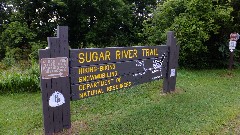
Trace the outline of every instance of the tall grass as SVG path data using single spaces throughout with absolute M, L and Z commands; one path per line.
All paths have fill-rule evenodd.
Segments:
M 24 69 L 24 64 L 23 67 L 15 66 L 14 66 L 7 70 L 1 70 L 0 73 L 0 94 L 5 93 L 9 93 L 28 92 L 32 92 L 40 90 L 39 83 L 39 75 L 40 73 L 38 64 L 35 61 L 30 67 L 26 65 Z

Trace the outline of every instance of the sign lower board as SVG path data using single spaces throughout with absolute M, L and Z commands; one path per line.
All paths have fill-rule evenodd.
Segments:
M 71 96 L 72 100 L 76 100 L 85 98 L 114 91 L 119 90 L 124 88 L 128 88 L 132 86 L 148 82 L 155 80 L 161 79 L 163 78 L 162 74 L 167 74 L 166 73 L 166 70 L 164 70 L 164 73 L 162 71 L 154 69 L 150 70 L 149 70 L 142 72 L 140 72 L 132 74 L 110 78 L 100 79 L 102 80 L 97 80 L 89 82 L 72 85 L 71 86 L 72 94 Z
M 168 52 L 168 47 L 163 45 L 164 46 L 150 46 L 146 47 L 146 46 L 129 47 L 125 47 L 105 48 L 90 48 L 78 49 L 74 49 L 70 50 L 70 67 L 77 67 L 90 65 L 101 64 L 111 63 L 129 61 L 133 60 L 137 60 L 161 57 L 163 54 Z
M 69 75 L 69 73 L 68 58 L 66 57 L 57 57 L 55 58 L 42 58 L 40 62 L 41 66 L 41 75 L 42 79 L 50 79 L 54 78 L 65 77 Z
M 158 70 L 161 72 L 166 69 L 167 60 L 166 55 L 168 55 L 164 53 L 161 57 L 157 58 L 148 59 L 140 60 L 129 61 L 113 63 L 101 64 L 97 65 L 85 66 L 70 68 L 71 85 L 72 84 L 87 82 L 106 78 L 111 78 L 119 76 L 128 75 L 144 72 L 148 71 L 149 70 Z M 165 74 L 161 74 L 161 76 L 165 77 Z

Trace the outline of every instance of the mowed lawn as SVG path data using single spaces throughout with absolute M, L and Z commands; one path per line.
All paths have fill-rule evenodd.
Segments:
M 103 95 L 97 96 L 82 100 L 71 102 L 71 111 L 72 129 L 64 131 L 58 134 L 146 134 L 163 134 L 167 135 L 174 134 L 240 134 L 240 70 L 235 70 L 231 71 L 225 70 L 211 70 L 193 71 L 181 70 L 178 73 L 176 93 L 166 94 L 161 93 L 162 85 L 162 80 L 153 82 L 114 92 Z M 40 91 L 35 93 L 5 94 L 0 96 L 0 134 L 21 134 L 44 134 L 42 116 L 41 95 Z

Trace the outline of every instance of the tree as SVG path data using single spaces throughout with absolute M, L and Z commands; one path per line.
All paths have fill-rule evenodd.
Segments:
M 12 22 L 9 24 L 5 25 L 6 28 L 2 34 L 2 42 L 3 48 L 5 48 L 7 49 L 6 53 L 10 54 L 8 51 L 14 50 L 14 49 L 18 51 L 13 53 L 15 53 L 16 54 L 11 54 L 9 55 L 15 55 L 18 53 L 21 57 L 27 59 L 29 55 L 23 52 L 27 52 L 26 51 L 31 49 L 30 43 L 36 36 L 36 34 L 34 33 L 28 28 L 26 23 L 17 22 L 16 20 L 16 22 Z
M 111 1 L 105 0 L 78 0 L 74 1 L 65 1 L 67 6 L 66 10 L 66 14 L 61 15 L 67 20 L 63 23 L 68 25 L 70 29 L 69 33 L 70 43 L 71 47 L 84 47 L 94 45 L 101 47 L 108 46 L 111 44 L 115 44 L 122 45 L 126 44 L 127 40 L 127 36 L 131 37 L 129 30 L 129 25 L 130 25 L 129 21 L 132 21 L 129 19 L 130 11 L 127 5 L 121 0 L 115 0 Z M 122 38 L 124 33 L 126 35 L 126 39 Z
M 145 39 L 140 36 L 140 35 L 143 31 L 143 22 L 148 19 L 152 17 L 152 13 L 155 9 L 158 3 L 164 2 L 163 1 L 149 0 L 126 0 L 126 4 L 127 2 L 131 10 L 132 14 L 131 18 L 132 22 L 132 30 L 134 34 L 135 39 L 135 43 L 137 44 L 143 42 Z
M 9 23 L 9 17 L 10 19 L 12 7 L 9 5 L 7 4 L 10 3 L 6 0 L 1 0 L 0 5 L 0 35 L 3 30 L 3 24 L 7 23 L 8 21 Z
M 46 40 L 46 37 L 53 35 L 55 31 L 54 31 L 57 25 L 64 25 L 69 26 L 69 34 L 70 46 L 74 48 L 83 47 L 94 47 L 119 46 L 136 45 L 142 41 L 138 34 L 142 32 L 142 22 L 147 18 L 151 17 L 151 10 L 156 7 L 156 0 L 145 1 L 143 0 L 138 1 L 134 0 L 76 0 L 72 1 L 66 0 L 12 0 L 10 1 L 4 0 L 5 7 L 0 9 L 5 9 L 7 5 L 12 5 L 12 10 L 7 18 L 6 27 L 1 31 L 4 31 L 4 37 L 10 33 L 16 36 L 10 40 L 3 38 L 4 46 L 13 46 L 13 42 L 17 42 L 15 47 L 20 46 L 20 47 L 24 44 L 31 48 L 31 45 L 37 45 L 35 43 L 41 43 Z M 34 39 L 28 40 L 17 40 L 21 39 L 21 35 L 16 34 L 17 30 L 11 29 L 7 29 L 7 26 L 15 27 L 19 25 L 21 29 L 24 27 L 23 31 L 28 30 L 35 35 Z M 6 10 L 0 10 L 5 12 L 6 14 Z M 33 44 L 28 42 L 36 42 Z
M 54 34 L 54 30 L 56 26 L 61 24 L 61 22 L 66 18 L 64 18 L 60 16 L 60 12 L 64 12 L 65 5 L 64 2 L 57 0 L 12 0 L 11 3 L 13 6 L 15 11 L 11 17 L 11 22 L 16 21 L 24 23 L 26 23 L 28 28 L 30 29 L 37 34 L 37 39 L 40 40 L 46 40 L 46 36 L 47 37 Z
M 240 23 L 240 4 L 238 0 L 232 0 L 230 4 L 233 8 L 233 12 L 232 10 L 231 15 L 233 18 L 233 27 L 234 25 L 233 30 L 239 30 L 240 28 L 239 21 Z
M 6 48 L 2 45 L 4 44 L 2 44 L 4 39 L 2 37 L 2 32 L 4 31 L 4 27 L 3 26 L 8 23 L 11 15 L 12 9 L 12 7 L 13 6 L 9 5 L 9 1 L 5 0 L 2 0 L 0 3 L 0 44 L 1 42 L 0 47 L 0 60 L 4 58 L 5 56 L 5 52 Z
M 134 45 L 139 43 L 143 40 L 139 37 L 139 33 L 141 33 L 143 28 L 142 23 L 146 18 L 150 17 L 151 12 L 152 8 L 156 6 L 156 1 L 154 0 L 146 1 L 142 0 L 138 1 L 134 0 L 81 0 L 70 1 L 64 0 L 65 4 L 67 5 L 66 12 L 62 14 L 66 20 L 64 24 L 68 25 L 70 29 L 70 44 L 72 47 L 76 47 L 96 46 L 100 47 L 111 46 L 119 46 Z
M 212 1 L 206 0 L 203 1 L 199 0 L 169 0 L 158 6 L 156 10 L 153 14 L 153 18 L 145 22 L 144 35 L 148 38 L 148 42 L 152 44 L 162 44 L 166 39 L 166 31 L 172 30 L 176 32 L 176 35 L 178 39 L 178 42 L 181 46 L 180 61 L 182 65 L 196 67 L 204 67 L 208 66 L 212 64 L 210 60 L 215 59 L 220 60 L 220 52 L 218 51 L 219 45 L 219 41 L 221 38 L 221 27 L 230 22 L 231 18 L 230 14 L 231 8 L 227 6 L 217 5 L 217 6 L 212 3 Z M 215 42 L 208 42 L 213 41 Z
M 63 11 L 65 5 L 63 2 L 56 0 L 52 1 L 48 0 L 14 0 L 8 1 L 6 0 L 1 3 L 0 9 L 0 13 L 3 14 L 0 18 L 0 23 L 2 20 L 3 24 L 0 27 L 0 39 L 2 44 L 0 48 L 1 54 L 1 60 L 5 55 L 6 53 L 9 54 L 6 49 L 10 50 L 15 48 L 19 48 L 23 52 L 23 50 L 28 50 L 26 53 L 21 55 L 27 57 L 30 52 L 28 52 L 34 48 L 34 52 L 36 52 L 36 49 L 46 45 L 46 38 L 53 35 L 55 33 L 55 29 L 61 22 L 65 18 L 63 18 L 58 14 Z

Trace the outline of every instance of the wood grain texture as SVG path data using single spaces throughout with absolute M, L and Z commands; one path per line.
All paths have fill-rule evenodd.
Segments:
M 167 74 L 165 78 L 164 77 L 163 87 L 163 91 L 164 93 L 174 91 L 175 89 L 176 84 L 177 70 L 178 65 L 179 51 L 180 47 L 181 46 L 177 45 L 177 40 L 174 34 L 175 33 L 171 31 L 167 33 L 167 45 L 169 48 L 169 52 L 168 56 L 169 56 L 167 67 Z M 172 69 L 173 70 L 175 71 L 174 76 L 171 73 Z
M 56 78 L 48 79 L 42 79 L 42 76 L 41 79 L 41 87 L 42 95 L 44 124 L 45 134 L 52 134 L 63 130 L 63 128 L 69 128 L 71 127 L 70 116 L 70 87 L 69 76 L 65 77 Z M 58 27 L 58 33 L 57 37 L 48 37 L 48 49 L 44 49 L 39 51 L 40 60 L 43 58 L 48 58 L 65 57 L 69 58 L 69 54 L 68 37 L 68 28 L 66 27 Z M 59 106 L 53 107 L 49 106 L 49 102 L 51 95 L 55 92 L 59 92 L 63 95 L 65 99 L 65 103 Z

